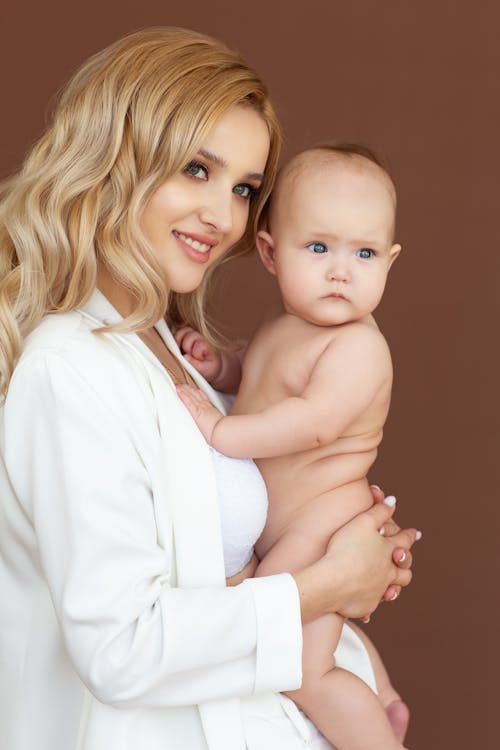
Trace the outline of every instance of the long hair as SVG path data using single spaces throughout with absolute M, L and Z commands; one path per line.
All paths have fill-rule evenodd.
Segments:
M 132 33 L 89 59 L 66 86 L 55 112 L 53 122 L 29 154 L 21 171 L 0 185 L 0 395 L 4 396 L 26 335 L 35 328 L 45 314 L 67 312 L 85 304 L 95 287 L 100 265 L 130 291 L 136 304 L 133 313 L 118 325 L 99 330 L 142 330 L 166 315 L 174 323 L 186 322 L 198 328 L 213 342 L 215 334 L 204 315 L 205 301 L 214 271 L 210 268 L 201 286 L 191 294 L 177 295 L 166 288 L 164 275 L 140 228 L 140 215 L 149 198 L 163 181 L 180 170 L 202 143 L 219 118 L 234 105 L 250 106 L 262 116 L 270 134 L 270 150 L 262 189 L 251 204 L 248 225 L 242 238 L 223 259 L 246 252 L 252 248 L 257 218 L 274 182 L 281 141 L 280 127 L 261 79 L 241 58 L 218 41 L 187 29 L 157 28 Z

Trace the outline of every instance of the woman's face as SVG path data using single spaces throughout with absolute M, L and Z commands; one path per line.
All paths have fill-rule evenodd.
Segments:
M 261 116 L 249 107 L 235 106 L 222 116 L 194 156 L 179 173 L 167 179 L 155 192 L 145 207 L 141 220 L 141 227 L 165 273 L 169 289 L 181 293 L 191 292 L 199 286 L 207 269 L 241 238 L 246 227 L 251 199 L 261 184 L 269 150 L 269 138 L 267 126 Z

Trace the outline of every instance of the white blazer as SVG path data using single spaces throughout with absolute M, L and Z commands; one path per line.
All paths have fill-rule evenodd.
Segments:
M 236 587 L 226 589 L 216 488 L 207 445 L 176 394 L 171 379 L 147 347 L 135 334 L 94 335 L 92 329 L 121 318 L 101 293 L 97 292 L 79 312 L 47 317 L 28 338 L 0 415 L 0 714 L 2 746 L 9 750 L 292 750 L 307 747 L 328 747 L 291 702 L 275 692 L 299 687 L 301 679 L 301 624 L 297 590 L 291 575 L 251 579 Z M 366 654 L 350 631 L 344 639 L 349 667 L 369 682 L 374 680 Z M 220 408 L 224 406 L 219 395 L 184 360 L 184 365 Z M 163 320 L 156 328 L 173 353 L 182 356 Z

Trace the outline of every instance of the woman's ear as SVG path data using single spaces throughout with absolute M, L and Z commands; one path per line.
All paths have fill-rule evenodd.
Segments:
M 264 266 L 272 275 L 276 275 L 276 272 L 274 260 L 274 242 L 271 236 L 268 232 L 261 230 L 256 234 L 256 244 L 262 262 Z
M 403 247 L 399 244 L 393 244 L 389 252 L 389 268 L 391 267 L 393 263 L 399 255 Z

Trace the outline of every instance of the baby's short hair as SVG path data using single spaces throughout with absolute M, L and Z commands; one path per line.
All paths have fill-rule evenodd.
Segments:
M 320 143 L 307 148 L 293 156 L 279 171 L 273 191 L 264 208 L 260 217 L 259 224 L 261 228 L 269 227 L 274 202 L 282 186 L 289 181 L 295 181 L 313 161 L 321 166 L 323 164 L 331 164 L 332 157 L 337 158 L 341 161 L 353 161 L 357 159 L 364 159 L 376 166 L 381 172 L 385 180 L 390 193 L 396 207 L 396 191 L 393 179 L 386 164 L 371 148 L 363 144 L 353 142 L 333 140 Z
M 372 162 L 382 169 L 390 177 L 388 169 L 386 165 L 374 150 L 364 144 L 345 141 L 329 141 L 322 142 L 300 152 L 297 156 L 313 151 L 323 151 L 328 153 L 332 153 L 347 157 L 362 157 Z

